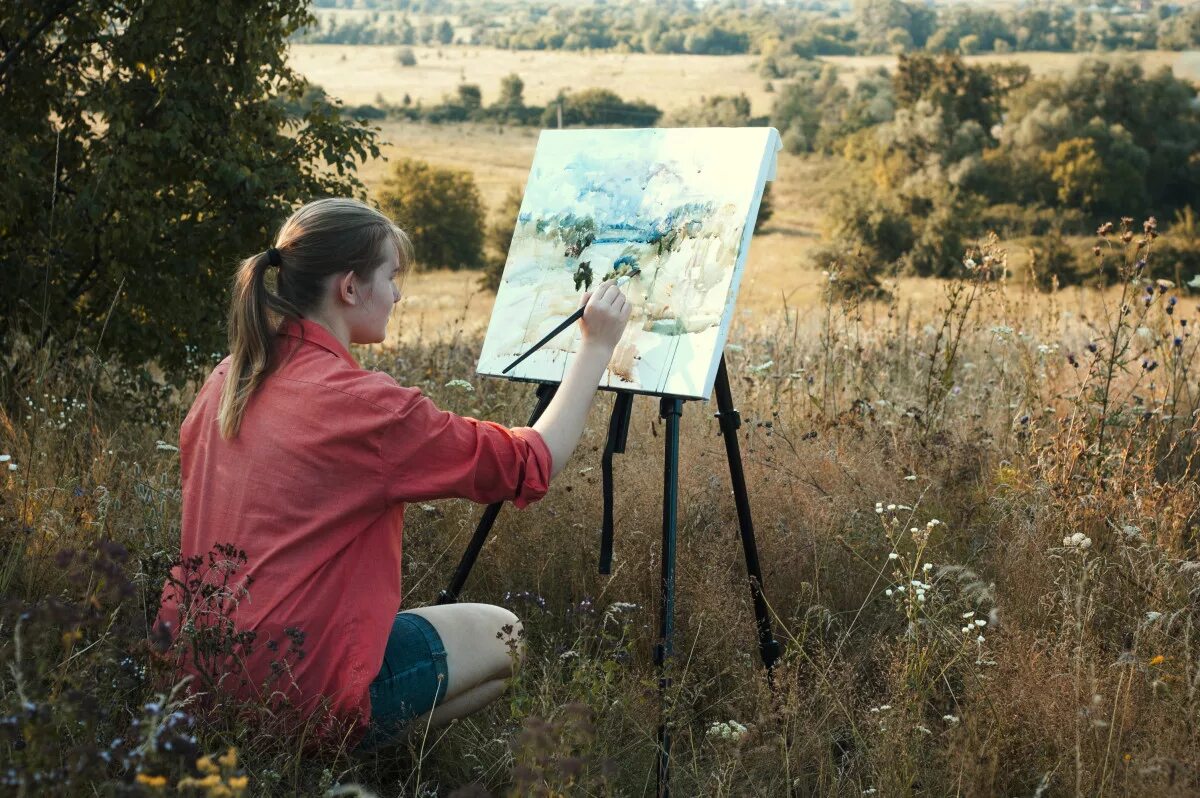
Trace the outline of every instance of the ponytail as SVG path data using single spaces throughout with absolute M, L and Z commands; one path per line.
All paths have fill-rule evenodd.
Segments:
M 222 389 L 218 410 L 220 433 L 227 440 L 236 437 L 250 397 L 269 371 L 272 342 L 275 338 L 278 322 L 272 319 L 272 315 L 297 318 L 301 315 L 291 303 L 268 290 L 264 276 L 271 264 L 268 252 L 244 259 L 236 274 L 229 316 L 229 333 L 230 357 L 229 370 Z

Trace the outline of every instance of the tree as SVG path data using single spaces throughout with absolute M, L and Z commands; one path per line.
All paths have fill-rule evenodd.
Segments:
M 614 92 L 604 89 L 588 89 L 570 94 L 561 93 L 545 109 L 542 120 L 543 127 L 553 127 L 556 123 L 557 107 L 561 103 L 564 125 L 610 125 L 644 127 L 652 127 L 663 114 L 657 107 L 639 100 L 625 102 Z
M 483 265 L 484 213 L 479 193 L 469 172 L 436 167 L 419 160 L 404 158 L 396 162 L 380 193 L 380 205 L 409 235 L 413 243 L 416 261 L 424 267 L 443 268 L 477 268 Z
M 445 45 L 452 43 L 454 36 L 454 31 L 453 27 L 448 20 L 443 19 L 437 27 L 436 35 L 438 42 Z
M 512 73 L 501 79 L 499 105 L 508 108 L 518 109 L 524 107 L 523 91 L 524 83 L 518 74 Z
M 523 197 L 523 189 L 518 186 L 511 186 L 502 203 L 496 212 L 494 220 L 487 226 L 486 241 L 489 250 L 483 273 L 480 279 L 480 286 L 493 292 L 498 289 L 518 219 L 519 212 Z
M 269 247 L 275 229 L 296 206 L 314 197 L 366 193 L 353 173 L 357 162 L 379 154 L 371 128 L 343 119 L 338 103 L 320 99 L 294 114 L 283 100 L 298 101 L 308 85 L 286 62 L 288 36 L 314 21 L 302 0 L 212 0 L 171 3 L 96 1 L 89 3 L 10 2 L 0 18 L 0 147 L 7 157 L 0 179 L 6 200 L 0 206 L 0 349 L 9 354 L 50 342 L 62 357 L 99 347 L 133 365 L 152 359 L 171 377 L 183 377 L 190 352 L 223 352 L 224 320 L 233 263 Z M 27 358 L 16 358 L 7 377 L 20 383 Z

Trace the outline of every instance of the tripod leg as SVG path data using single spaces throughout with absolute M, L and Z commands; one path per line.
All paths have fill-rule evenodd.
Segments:
M 616 396 L 611 417 L 606 446 L 602 459 L 603 505 L 603 519 L 599 565 L 599 573 L 606 575 L 611 573 L 611 567 L 613 547 L 613 454 L 624 452 L 630 419 L 633 394 L 626 392 L 619 392 Z
M 504 503 L 500 501 L 487 506 L 479 522 L 472 538 L 454 574 L 448 587 L 440 592 L 436 603 L 440 605 L 458 602 L 459 595 Z M 557 384 L 543 383 L 537 387 L 537 402 L 527 425 L 533 425 L 543 413 L 557 390 Z
M 682 408 L 682 399 L 663 397 L 660 404 L 660 415 L 666 422 L 664 470 L 663 513 L 661 569 L 660 641 L 656 649 L 655 661 L 659 671 L 660 707 L 658 783 L 658 798 L 668 798 L 670 791 L 670 766 L 671 740 L 667 722 L 667 692 L 672 683 L 665 673 L 669 661 L 673 654 L 672 642 L 675 593 L 675 574 L 679 456 L 679 431 Z
M 775 640 L 763 590 L 763 583 L 737 435 L 737 429 L 741 426 L 740 414 L 734 409 L 725 361 L 723 355 L 718 370 L 715 387 L 718 409 L 717 416 L 725 444 L 732 482 L 742 544 L 745 557 L 756 618 L 761 659 L 770 673 L 779 654 L 779 643 Z

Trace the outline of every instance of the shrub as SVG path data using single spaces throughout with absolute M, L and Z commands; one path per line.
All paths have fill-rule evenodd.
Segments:
M 416 66 L 417 62 L 415 55 L 411 47 L 406 46 L 398 49 L 396 53 L 396 62 L 400 65 L 406 67 Z
M 484 214 L 481 198 L 470 172 L 436 167 L 418 160 L 405 158 L 395 164 L 380 193 L 380 206 L 411 236 L 417 262 L 424 267 L 445 268 L 477 268 L 483 265 Z
M 512 186 L 497 211 L 493 220 L 488 226 L 486 234 L 486 243 L 489 249 L 480 282 L 481 287 L 494 292 L 498 289 L 517 221 L 523 194 L 522 187 Z

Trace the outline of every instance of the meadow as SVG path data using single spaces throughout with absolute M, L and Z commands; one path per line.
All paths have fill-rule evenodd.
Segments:
M 775 215 L 753 242 L 727 353 L 767 597 L 783 655 L 769 683 L 759 661 L 729 479 L 711 403 L 685 403 L 682 429 L 677 623 L 666 714 L 674 734 L 674 794 L 691 796 L 1197 795 L 1200 784 L 1200 495 L 1196 487 L 1198 299 L 1188 286 L 1146 279 L 1144 260 L 1155 260 L 1156 224 L 1136 218 L 1088 241 L 1124 264 L 1116 286 L 1042 293 L 1021 278 L 1019 245 L 978 240 L 948 279 L 885 278 L 882 299 L 854 299 L 804 256 L 819 241 L 823 192 L 837 177 L 823 157 L 780 155 Z M 483 713 L 372 756 L 308 754 L 266 707 L 204 713 L 178 688 L 150 623 L 178 544 L 180 513 L 178 430 L 195 385 L 178 392 L 95 353 L 62 366 L 49 351 L 38 360 L 39 392 L 0 398 L 0 595 L 5 595 L 0 783 L 14 795 L 639 796 L 653 794 L 659 704 L 655 669 L 663 428 L 652 399 L 635 400 L 628 450 L 616 465 L 616 556 L 611 577 L 596 573 L 601 504 L 599 463 L 612 398 L 599 395 L 577 454 L 543 500 L 522 511 L 505 508 L 463 596 L 509 607 L 526 621 L 528 657 L 506 696 Z M 492 300 L 472 272 L 429 271 L 408 275 L 388 344 L 357 350 L 362 363 L 424 390 L 442 408 L 511 425 L 526 423 L 532 388 L 473 374 Z M 489 208 L 526 175 L 537 135 L 524 129 L 383 122 L 384 156 L 408 155 L 472 171 Z M 429 604 L 448 581 L 482 508 L 444 500 L 406 508 L 404 604 Z M 469 59 L 496 79 L 513 70 L 554 83 L 601 81 L 543 59 L 526 71 L 499 60 L 530 55 L 445 48 L 457 62 L 424 89 L 431 99 L 460 81 Z M 665 56 L 653 56 L 664 77 L 636 79 L 651 102 L 700 91 L 718 76 L 687 59 L 672 85 Z M 354 82 L 355 51 L 327 62 L 346 82 L 311 76 L 346 100 L 394 97 L 382 76 Z M 388 164 L 373 160 L 360 175 L 377 192 Z M 196 352 L 194 374 L 204 377 L 214 357 Z M 743 78 L 720 72 L 722 92 Z M 419 69 L 438 60 L 417 48 Z

